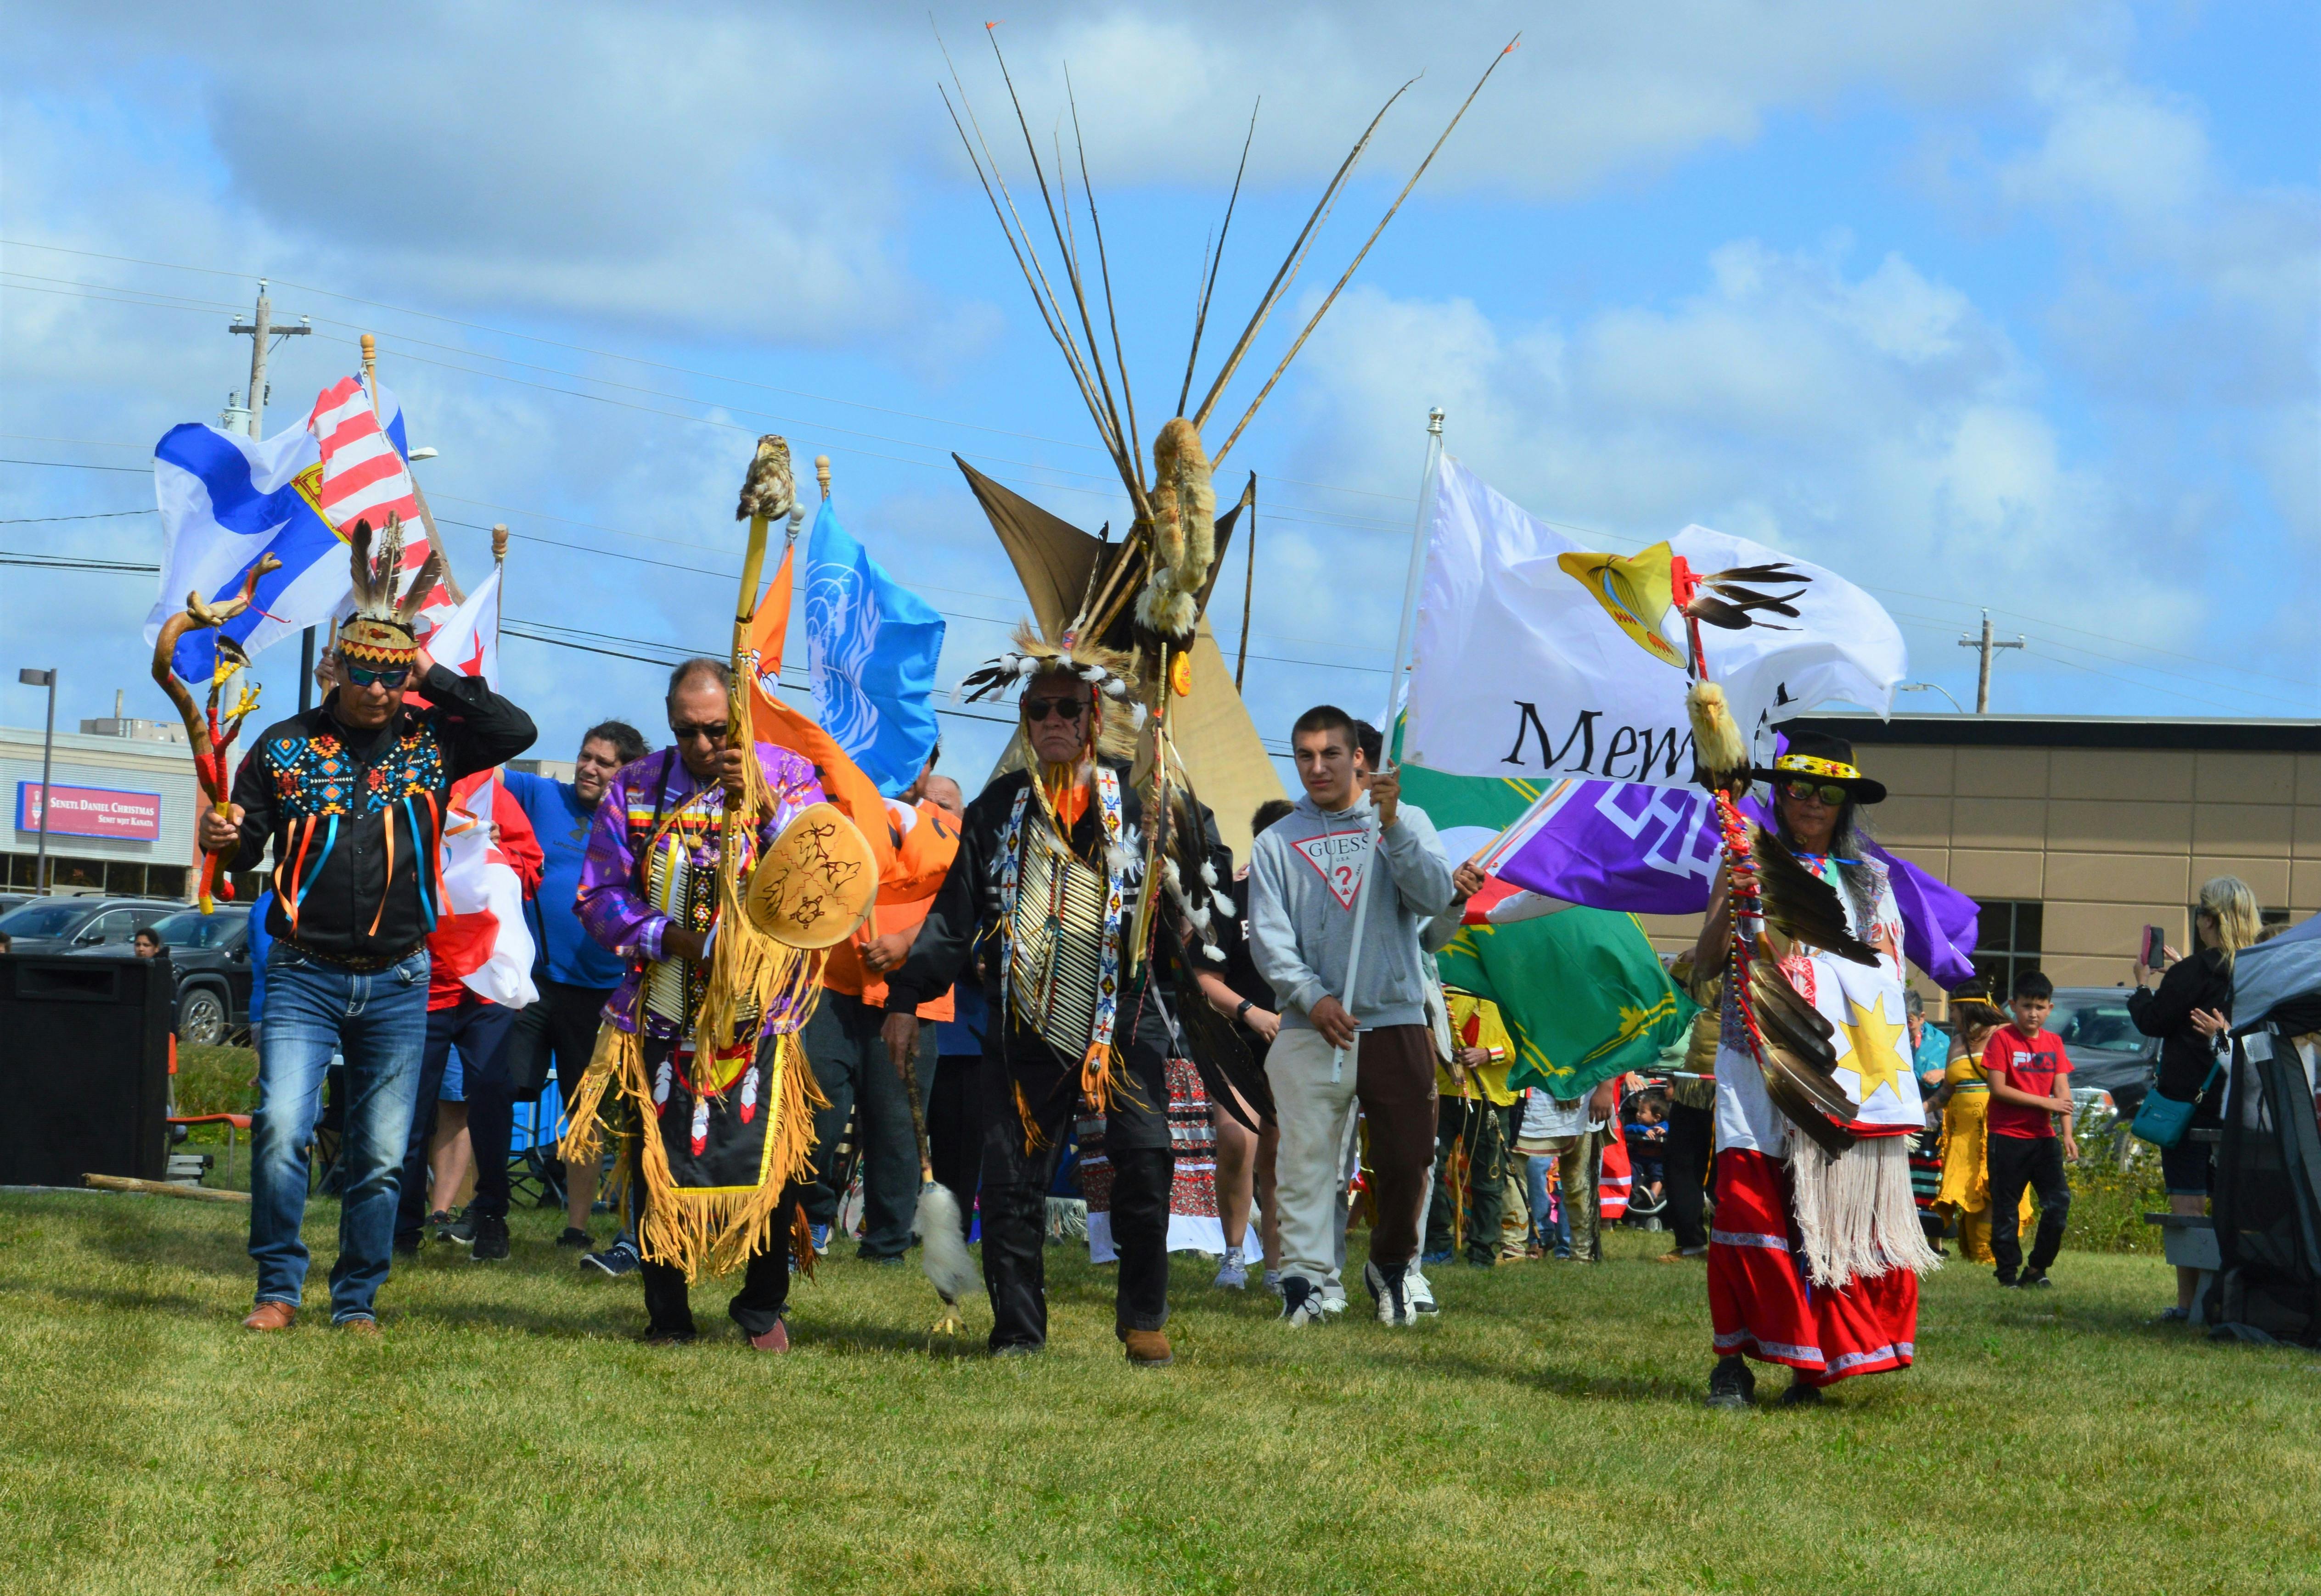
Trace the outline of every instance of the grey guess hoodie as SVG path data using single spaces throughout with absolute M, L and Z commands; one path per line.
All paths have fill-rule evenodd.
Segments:
M 1366 793 L 1345 812 L 1324 812 L 1310 796 L 1300 796 L 1292 813 L 1261 834 L 1253 844 L 1248 930 L 1255 964 L 1279 998 L 1283 1025 L 1311 1029 L 1310 1010 L 1325 995 L 1338 997 L 1361 1027 L 1426 1024 L 1419 922 L 1445 910 L 1454 896 L 1450 863 L 1427 815 L 1404 800 L 1379 848 L 1374 812 Z M 1344 984 L 1352 939 L 1356 882 L 1362 879 L 1368 860 L 1368 876 L 1358 990 L 1349 1002 Z

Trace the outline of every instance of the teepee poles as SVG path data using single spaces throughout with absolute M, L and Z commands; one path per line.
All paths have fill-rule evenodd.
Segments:
M 1255 415 L 1292 360 L 1331 307 L 1450 136 L 1501 61 L 1519 45 L 1520 33 L 1492 61 L 1343 273 L 1300 332 L 1231 433 L 1212 456 L 1212 469 L 1217 466 Z

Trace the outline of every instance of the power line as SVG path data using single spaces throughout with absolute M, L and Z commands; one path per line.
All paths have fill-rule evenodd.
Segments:
M 0 525 L 12 524 L 29 524 L 115 518 L 159 512 L 156 506 L 148 506 L 141 509 L 65 515 L 0 519 Z
M 0 550 L 0 565 L 19 566 L 38 568 L 86 570 L 128 574 L 159 575 L 160 567 L 156 564 L 102 560 L 23 551 Z
M 113 472 L 141 475 L 148 475 L 148 467 L 119 467 L 107 466 L 68 462 L 57 462 L 5 458 L 0 458 L 0 464 Z
M 1008 436 L 1098 453 L 1104 452 L 1097 445 L 930 415 L 719 374 L 469 322 L 410 307 L 398 306 L 278 277 L 273 280 L 284 286 L 371 308 L 414 316 L 472 331 L 660 370 L 948 426 Z M 87 258 L 229 277 L 255 277 L 261 274 L 230 271 L 129 258 L 0 238 L 0 247 L 27 248 Z M 152 293 L 111 285 L 77 285 L 111 287 L 124 293 Z M 212 302 L 188 301 L 215 309 L 238 308 Z M 45 281 L 76 283 L 74 279 L 35 278 Z M 501 358 L 471 350 L 485 358 Z
M 384 338 L 399 358 L 469 376 L 695 424 L 748 435 L 754 428 L 535 381 L 414 354 L 402 346 L 406 343 L 438 349 L 454 348 L 390 334 Z M 589 382 L 671 400 L 676 403 L 712 407 L 795 427 L 806 428 L 948 455 L 948 446 L 835 426 L 814 420 L 747 409 L 703 399 L 518 362 L 481 351 L 460 349 L 454 350 L 470 357 L 524 367 L 528 369 L 549 371 L 574 381 Z M 1399 520 L 1318 512 L 1315 506 L 1289 503 L 1272 506 L 1272 517 L 1303 525 L 1333 526 L 1361 531 L 1401 533 Z M 1110 482 L 1111 475 L 978 453 L 971 458 L 989 463 L 1079 478 L 1085 482 Z M 143 300 L 109 300 L 77 290 L 32 288 L 24 290 L 98 299 L 105 303 L 147 304 L 153 308 L 187 311 L 206 314 L 216 313 L 213 309 L 192 304 L 178 305 Z M 1001 476 L 997 479 L 1051 492 L 1073 492 L 1114 503 L 1117 495 L 1109 490 L 1050 482 L 1026 482 Z M 947 472 L 948 461 L 892 456 L 859 448 L 853 451 L 859 458 L 877 459 Z M 353 348 L 356 340 L 317 334 L 326 341 Z M 1027 434 L 1008 434 L 1033 438 L 1038 441 L 1062 442 Z M 323 317 L 324 323 L 352 328 L 352 323 L 337 322 Z M 975 424 L 945 422 L 939 423 L 973 429 Z M 1367 490 L 1344 490 L 1360 494 Z

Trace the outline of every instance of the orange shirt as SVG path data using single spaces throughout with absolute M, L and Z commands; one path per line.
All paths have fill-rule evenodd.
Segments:
M 924 799 L 913 810 L 888 802 L 888 830 L 895 854 L 895 866 L 882 876 L 877 903 L 868 922 L 856 937 L 830 948 L 823 976 L 824 988 L 859 997 L 870 1007 L 882 1007 L 887 998 L 887 981 L 869 972 L 862 963 L 861 946 L 874 937 L 915 929 L 923 922 L 958 850 L 958 825 L 948 812 Z M 922 1020 L 951 1020 L 954 1017 L 952 996 L 947 992 L 942 996 L 919 1007 Z

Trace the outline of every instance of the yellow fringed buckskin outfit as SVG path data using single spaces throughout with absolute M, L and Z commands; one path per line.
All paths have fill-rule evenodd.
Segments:
M 623 1166 L 642 1183 L 639 1236 L 653 1334 L 689 1334 L 683 1287 L 700 1274 L 747 1267 L 749 1278 L 732 1312 L 753 1335 L 771 1327 L 786 1301 L 789 1261 L 775 1242 L 784 1229 L 804 1238 L 796 1188 L 811 1174 L 812 1110 L 821 1100 L 796 1036 L 817 993 L 822 956 L 757 933 L 741 902 L 751 871 L 778 848 L 795 852 L 811 827 L 792 828 L 802 815 L 831 816 L 811 765 L 792 752 L 760 744 L 741 851 L 738 886 L 718 874 L 728 811 L 723 788 L 694 778 L 673 750 L 649 756 L 620 772 L 597 811 L 582 873 L 578 913 L 590 936 L 630 964 L 627 975 L 607 1003 L 596 1052 L 575 1102 L 561 1155 L 569 1161 L 594 1160 L 608 1122 L 629 1147 Z M 697 963 L 678 957 L 665 938 L 672 926 L 738 941 Z

